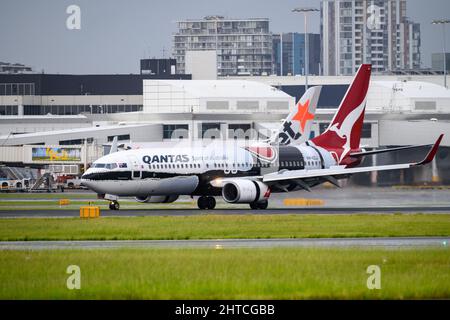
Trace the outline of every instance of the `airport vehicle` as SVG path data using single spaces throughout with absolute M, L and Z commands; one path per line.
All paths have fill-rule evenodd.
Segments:
M 110 209 L 119 209 L 118 196 L 134 196 L 137 202 L 148 202 L 169 203 L 174 201 L 181 195 L 199 196 L 197 203 L 200 209 L 212 209 L 216 206 L 215 196 L 222 196 L 227 203 L 248 203 L 252 209 L 265 209 L 268 205 L 268 200 L 272 192 L 286 192 L 303 189 L 309 192 L 313 186 L 328 182 L 338 186 L 338 179 L 346 178 L 353 174 L 365 172 L 404 169 L 429 163 L 434 158 L 443 135 L 439 137 L 423 161 L 379 166 L 358 167 L 363 157 L 373 154 L 419 147 L 415 146 L 366 151 L 359 147 L 371 70 L 371 64 L 362 64 L 359 69 L 328 128 L 324 133 L 299 145 L 271 144 L 267 142 L 245 146 L 239 146 L 229 141 L 216 141 L 207 145 L 194 145 L 184 148 L 165 148 L 137 149 L 112 153 L 95 161 L 82 177 L 84 185 L 98 193 L 100 197 L 110 201 Z

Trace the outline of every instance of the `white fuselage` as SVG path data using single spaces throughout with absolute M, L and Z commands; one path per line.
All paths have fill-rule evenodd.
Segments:
M 324 149 L 305 145 L 293 146 L 271 146 L 267 144 L 253 144 L 246 146 L 235 142 L 217 141 L 206 146 L 200 145 L 185 146 L 169 148 L 149 148 L 121 151 L 104 156 L 95 161 L 82 177 L 83 184 L 99 194 L 108 194 L 120 196 L 131 196 L 142 197 L 154 195 L 197 195 L 206 194 L 217 195 L 217 191 L 211 185 L 211 181 L 220 178 L 249 178 L 283 170 L 304 170 L 328 168 L 336 163 L 333 157 Z

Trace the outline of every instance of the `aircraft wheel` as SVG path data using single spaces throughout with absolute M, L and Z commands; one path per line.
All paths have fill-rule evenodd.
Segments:
M 206 198 L 207 202 L 207 209 L 211 209 L 210 210 L 214 209 L 216 205 L 216 201 L 214 197 L 210 196 Z
M 110 202 L 109 207 L 110 210 L 119 210 L 120 208 L 120 206 L 118 202 L 116 201 L 112 201 L 114 202 Z
M 267 209 L 268 205 L 268 200 L 262 200 L 264 201 L 256 202 L 252 202 L 249 204 L 251 209 L 257 210 L 258 209 Z
M 207 209 L 207 197 L 205 196 L 200 196 L 197 201 L 198 208 L 202 210 Z
M 253 202 L 249 203 L 251 209 L 256 209 L 254 210 L 258 209 L 257 203 L 256 202 Z
M 264 200 L 262 201 L 257 203 L 258 210 L 259 209 L 267 209 L 268 205 L 268 200 Z

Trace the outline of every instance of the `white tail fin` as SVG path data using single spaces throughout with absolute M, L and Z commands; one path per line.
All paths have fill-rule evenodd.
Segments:
M 110 150 L 109 154 L 110 154 L 114 153 L 118 151 L 118 136 L 114 136 Z
M 316 86 L 308 89 L 299 100 L 295 107 L 286 118 L 277 132 L 273 134 L 269 141 L 272 143 L 278 143 L 283 145 L 294 144 L 301 144 L 310 138 L 311 126 L 313 122 L 317 105 L 322 87 L 320 86 Z

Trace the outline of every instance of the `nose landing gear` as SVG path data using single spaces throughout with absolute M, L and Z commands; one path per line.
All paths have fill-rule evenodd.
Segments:
M 112 210 L 119 210 L 120 208 L 119 202 L 117 201 L 111 201 L 109 204 L 109 209 Z
M 216 205 L 216 201 L 214 197 L 210 196 L 200 196 L 198 199 L 197 203 L 199 208 L 203 210 L 206 209 L 210 209 L 210 210 L 214 209 Z

